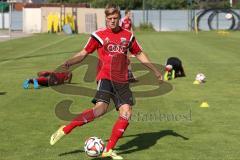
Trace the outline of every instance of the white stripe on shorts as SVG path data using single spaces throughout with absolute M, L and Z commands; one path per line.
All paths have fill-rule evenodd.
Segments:
M 102 81 L 100 79 L 98 82 L 97 90 L 98 92 L 101 86 Z

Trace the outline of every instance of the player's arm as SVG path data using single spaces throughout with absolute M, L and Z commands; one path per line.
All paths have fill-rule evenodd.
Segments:
M 135 55 L 138 60 L 147 67 L 153 71 L 155 75 L 158 79 L 158 80 L 162 81 L 163 79 L 161 72 L 153 65 L 147 56 L 142 50 L 142 48 L 138 43 L 134 37 L 133 36 L 130 46 L 129 51 L 134 55 Z
M 81 62 L 85 59 L 86 56 L 87 58 L 88 53 L 84 48 L 83 50 L 74 55 L 73 57 L 64 62 L 63 67 L 63 68 L 67 69 L 71 66 L 77 64 Z
M 98 48 L 99 44 L 94 38 L 90 37 L 87 43 L 84 48 L 85 49 L 83 49 L 78 53 L 73 56 L 73 57 L 66 61 L 65 62 L 63 65 L 63 68 L 67 69 L 71 66 L 79 63 L 83 61 L 87 56 L 87 55 L 92 53 Z
M 133 27 L 131 25 L 131 31 L 133 34 Z
M 155 75 L 158 79 L 158 80 L 162 81 L 163 79 L 161 72 L 153 65 L 147 56 L 144 52 L 140 52 L 140 53 L 136 55 L 136 57 L 140 62 L 153 71 Z
M 133 24 L 131 20 L 131 26 L 130 30 L 133 34 Z

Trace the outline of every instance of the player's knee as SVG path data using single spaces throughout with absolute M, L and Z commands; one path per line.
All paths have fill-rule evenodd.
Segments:
M 132 109 L 130 105 L 127 104 L 122 106 L 119 108 L 120 113 L 119 111 L 120 117 L 121 117 L 127 120 L 129 120 L 131 117 L 132 113 Z
M 99 117 L 103 115 L 107 112 L 108 104 L 107 104 L 103 102 L 98 102 L 93 108 L 94 113 L 95 117 Z

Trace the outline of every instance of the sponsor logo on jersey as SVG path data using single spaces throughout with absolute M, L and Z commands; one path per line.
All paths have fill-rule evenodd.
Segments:
M 118 53 L 123 54 L 127 54 L 128 48 L 128 42 L 127 44 L 126 40 L 125 40 L 119 44 L 108 42 L 110 43 L 105 44 L 104 48 L 106 52 L 107 52 L 112 55 L 113 54 L 120 54 Z

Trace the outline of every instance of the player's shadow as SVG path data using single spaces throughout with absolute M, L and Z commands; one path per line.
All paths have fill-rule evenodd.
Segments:
M 133 135 L 124 136 L 123 138 L 131 137 L 135 137 L 134 138 L 126 143 L 121 145 L 117 148 L 116 147 L 116 151 L 117 149 L 119 154 L 127 154 L 143 150 L 148 149 L 156 144 L 158 140 L 165 137 L 166 136 L 170 136 L 179 137 L 183 139 L 183 140 L 187 140 L 190 139 L 177 133 L 172 130 L 162 130 L 164 131 L 156 132 L 144 133 Z M 77 149 L 79 150 L 76 150 L 59 154 L 58 156 L 63 156 L 81 153 L 82 153 L 85 151 Z M 108 157 L 106 158 L 102 158 L 96 157 L 98 158 L 94 158 L 91 160 L 110 160 L 112 159 Z
M 78 150 L 71 151 L 62 153 L 61 153 L 57 156 L 61 156 L 59 157 L 63 156 L 75 154 L 82 153 L 85 151 L 83 150 L 78 149 Z
M 0 92 L 0 95 L 4 95 L 8 92 Z
M 61 156 L 59 157 L 64 156 L 75 154 L 84 153 L 84 150 L 77 149 L 79 150 L 76 150 L 68 152 L 62 153 L 57 156 Z M 97 157 L 95 158 L 90 159 L 93 160 L 113 160 L 109 157 L 105 158 Z
M 128 154 L 134 152 L 140 151 L 143 150 L 148 149 L 156 144 L 158 140 L 165 137 L 166 136 L 170 136 L 179 137 L 183 139 L 183 140 L 187 140 L 190 139 L 177 133 L 172 130 L 162 130 L 164 131 L 156 132 L 144 133 L 133 135 L 124 136 L 123 138 L 131 137 L 135 137 L 134 138 L 126 143 L 121 145 L 117 148 L 116 147 L 116 151 L 117 149 L 119 154 Z
M 93 158 L 90 160 L 112 160 L 112 158 L 108 157 L 103 158 L 101 157 L 96 157 L 98 158 Z

